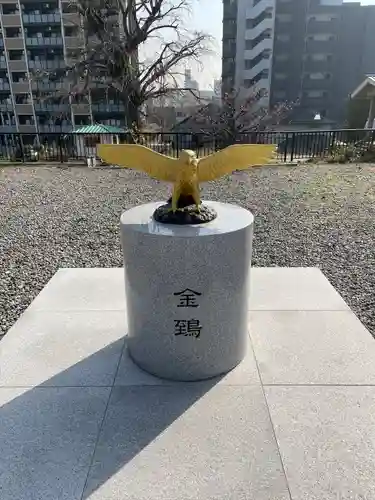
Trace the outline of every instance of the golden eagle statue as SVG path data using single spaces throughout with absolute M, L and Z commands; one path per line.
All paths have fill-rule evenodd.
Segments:
M 212 181 L 236 170 L 243 170 L 250 167 L 267 163 L 274 157 L 275 145 L 233 145 L 198 160 L 194 151 L 188 150 L 183 150 L 178 159 L 163 155 L 143 146 L 123 144 L 117 145 L 101 144 L 97 146 L 98 156 L 108 163 L 142 171 L 156 179 L 174 184 L 171 207 L 173 212 L 177 212 L 179 196 L 192 197 L 199 212 L 201 202 L 199 184 L 203 182 Z

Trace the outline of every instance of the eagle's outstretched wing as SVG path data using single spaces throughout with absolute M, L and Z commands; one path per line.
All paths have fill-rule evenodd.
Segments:
M 276 145 L 264 145 L 252 144 L 250 145 L 233 145 L 201 159 L 198 164 L 198 176 L 199 182 L 205 182 L 214 180 L 236 170 L 243 170 L 252 166 L 258 165 L 262 165 L 270 161 L 275 155 Z
M 178 162 L 176 159 L 160 154 L 144 146 L 132 144 L 119 144 L 114 145 L 108 144 L 101 144 L 97 146 L 97 152 L 98 156 L 108 163 L 145 172 L 150 176 L 159 180 L 169 182 L 173 182 L 177 181 Z

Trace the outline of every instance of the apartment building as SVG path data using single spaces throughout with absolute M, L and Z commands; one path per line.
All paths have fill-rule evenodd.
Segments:
M 97 122 L 120 126 L 125 124 L 125 112 L 123 104 L 119 103 L 113 95 L 104 94 L 103 90 L 93 91 L 86 102 L 61 103 L 59 99 L 54 102 L 45 102 L 36 98 L 38 90 L 51 93 L 61 90 L 61 81 L 38 81 L 33 75 L 36 70 L 51 70 L 64 67 L 69 63 L 71 52 L 82 44 L 79 15 L 70 0 L 52 0 L 42 1 L 20 0 L 0 0 L 0 132 L 21 132 L 25 133 L 70 131 L 77 126 Z
M 373 73 L 375 69 L 375 52 L 373 48 L 373 35 L 375 31 L 375 6 L 365 6 L 357 2 L 344 3 L 343 0 L 224 0 L 223 23 L 223 89 L 228 92 L 230 88 L 241 89 L 254 86 L 265 89 L 268 95 L 268 104 L 273 105 L 281 101 L 293 101 L 298 99 L 300 103 L 294 112 L 294 120 L 309 121 L 317 114 L 340 125 L 345 120 L 347 99 L 350 93 L 363 79 L 367 73 Z

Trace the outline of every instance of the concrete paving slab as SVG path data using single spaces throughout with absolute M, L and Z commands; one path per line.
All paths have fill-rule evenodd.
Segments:
M 104 415 L 110 392 L 110 388 L 42 388 L 28 389 L 0 388 L 0 500 L 37 500 L 41 499 L 68 500 L 80 500 L 89 469 L 101 423 Z
M 289 500 L 289 495 L 263 393 L 259 386 L 238 387 L 214 386 L 215 382 L 208 382 L 204 385 L 200 384 L 181 387 L 116 387 L 112 395 L 83 498 L 93 500 L 163 500 L 167 499 L 180 500 L 264 500 Z
M 250 310 L 350 310 L 345 302 L 321 271 L 317 268 L 278 268 L 252 268 L 252 275 L 250 305 Z
M 48 311 L 72 311 L 95 310 L 105 311 L 106 310 L 125 310 L 124 272 L 122 268 L 63 268 L 56 273 L 32 303 L 33 310 Z
M 266 387 L 266 395 L 290 489 L 292 500 L 372 500 L 375 496 L 375 387 L 274 387 Z
M 97 311 L 65 312 L 41 312 L 31 308 L 23 314 L 20 319 L 7 334 L 0 344 L 0 386 L 36 386 L 41 384 L 49 386 L 112 386 L 123 348 L 125 331 L 125 317 L 122 311 L 104 312 Z
M 375 384 L 375 340 L 354 314 L 349 311 L 280 311 L 264 312 L 256 311 L 251 313 L 249 325 L 254 348 L 263 384 L 341 384 L 345 385 L 360 384 Z

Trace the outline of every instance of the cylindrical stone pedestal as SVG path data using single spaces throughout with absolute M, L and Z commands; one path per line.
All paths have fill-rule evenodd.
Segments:
M 218 217 L 210 223 L 193 226 L 166 225 L 154 221 L 152 214 L 161 203 L 152 203 L 136 207 L 123 213 L 121 219 L 122 242 L 124 258 L 128 327 L 128 349 L 133 360 L 146 371 L 163 378 L 186 381 L 207 379 L 227 372 L 236 366 L 245 356 L 247 342 L 249 281 L 251 264 L 253 217 L 250 212 L 238 206 L 221 203 L 204 201 L 218 212 Z

